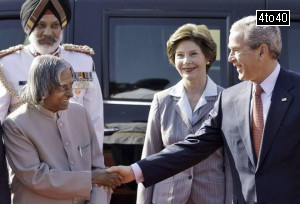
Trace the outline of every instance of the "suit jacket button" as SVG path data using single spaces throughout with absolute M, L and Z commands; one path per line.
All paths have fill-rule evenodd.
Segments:
M 191 174 L 188 178 L 188 179 L 192 179 L 192 178 Z

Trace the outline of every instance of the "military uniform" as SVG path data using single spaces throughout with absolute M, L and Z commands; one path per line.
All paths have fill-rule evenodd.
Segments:
M 73 95 L 72 101 L 82 104 L 89 112 L 92 118 L 101 149 L 103 145 L 103 132 L 104 128 L 103 119 L 103 102 L 101 90 L 98 78 L 94 69 L 94 63 L 91 56 L 95 52 L 87 46 L 81 46 L 69 44 L 64 44 L 57 49 L 53 54 L 65 60 L 71 64 L 77 76 L 77 80 L 73 86 Z M 24 45 L 17 45 L 6 50 L 0 51 L 0 120 L 3 121 L 6 116 L 17 108 L 22 104 L 18 96 L 18 92 L 26 83 L 30 66 L 34 57 L 38 55 L 35 51 L 32 45 L 22 46 Z

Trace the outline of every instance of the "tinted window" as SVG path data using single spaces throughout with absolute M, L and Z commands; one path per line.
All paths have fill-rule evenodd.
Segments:
M 109 18 L 109 25 L 108 43 L 109 57 L 108 64 L 109 70 L 109 94 L 105 98 L 147 99 L 151 101 L 154 92 L 167 88 L 177 83 L 181 78 L 174 67 L 170 65 L 166 53 L 166 43 L 172 33 L 180 26 L 186 23 L 206 24 L 211 31 L 212 35 L 218 46 L 218 53 L 217 60 L 210 69 L 209 74 L 214 81 L 218 84 L 222 84 L 221 71 L 221 58 L 220 49 L 225 49 L 227 45 L 220 41 L 227 38 L 220 36 L 225 35 L 225 20 L 192 18 L 193 19 L 179 18 Z
M 21 23 L 19 19 L 0 19 L 0 37 L 1 35 L 0 42 L 0 50 L 5 49 L 12 46 L 19 44 L 23 44 L 26 36 L 22 28 Z

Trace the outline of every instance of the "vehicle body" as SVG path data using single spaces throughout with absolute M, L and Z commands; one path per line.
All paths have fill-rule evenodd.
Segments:
M 101 84 L 104 101 L 104 124 L 119 123 L 132 123 L 139 122 L 146 123 L 153 93 L 173 85 L 181 78 L 175 68 L 170 65 L 166 53 L 166 43 L 170 35 L 180 26 L 185 23 L 206 24 L 211 31 L 218 47 L 217 59 L 208 74 L 218 84 L 226 88 L 239 83 L 236 71 L 231 64 L 226 61 L 229 51 L 227 47 L 229 31 L 230 27 L 234 21 L 248 15 L 255 15 L 256 10 L 290 10 L 290 26 L 281 28 L 283 43 L 283 49 L 279 60 L 282 67 L 300 72 L 299 50 L 300 44 L 300 0 L 255 0 L 249 1 L 239 0 L 116 0 L 70 0 L 72 11 L 72 20 L 64 31 L 64 42 L 81 45 L 87 45 L 93 48 L 96 53 L 93 57 L 97 74 Z M 0 0 L 0 50 L 19 44 L 26 43 L 26 36 L 22 29 L 19 17 L 20 8 L 24 0 Z M 130 201 L 126 202 L 126 197 L 120 197 L 111 203 L 134 203 L 135 194 L 130 193 Z M 109 126 L 110 134 L 119 129 L 113 126 Z M 139 154 L 134 156 L 139 159 Z

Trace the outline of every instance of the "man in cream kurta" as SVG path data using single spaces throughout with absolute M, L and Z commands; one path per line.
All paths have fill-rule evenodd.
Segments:
M 91 119 L 84 107 L 75 103 L 70 103 L 68 109 L 54 113 L 42 107 L 43 106 L 25 104 L 8 116 L 3 123 L 4 135 L 4 140 L 7 152 L 7 157 L 12 169 L 12 179 L 11 190 L 14 204 L 43 203 L 53 203 L 57 204 L 74 203 L 86 203 L 86 200 L 91 199 L 90 203 L 98 204 L 103 202 L 103 197 L 97 197 L 100 187 L 92 186 L 91 175 L 92 169 L 99 168 L 104 169 L 104 164 L 103 155 L 98 143 Z

